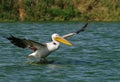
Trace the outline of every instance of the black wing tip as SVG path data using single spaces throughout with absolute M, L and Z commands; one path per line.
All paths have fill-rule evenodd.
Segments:
M 86 23 L 81 29 L 75 32 L 77 34 L 84 31 L 86 27 L 87 27 L 89 23 Z
M 86 27 L 87 27 L 89 23 L 87 23 L 83 26 Z
M 4 38 L 8 39 L 12 44 L 13 44 L 17 46 L 22 48 L 26 48 L 26 45 L 23 41 L 23 39 L 18 38 L 10 34 L 10 36 Z
M 17 38 L 15 37 L 14 36 L 10 34 L 9 36 L 3 38 L 9 39 L 7 40 L 12 40 L 13 38 Z

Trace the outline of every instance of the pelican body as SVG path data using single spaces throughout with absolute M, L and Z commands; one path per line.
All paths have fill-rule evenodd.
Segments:
M 86 24 L 80 29 L 75 32 L 67 34 L 63 36 L 60 36 L 60 35 L 56 33 L 52 34 L 52 41 L 44 44 L 39 43 L 32 40 L 27 39 L 23 39 L 12 36 L 12 35 L 8 37 L 5 37 L 9 40 L 10 40 L 11 43 L 19 47 L 24 48 L 28 48 L 34 51 L 32 52 L 34 53 L 29 54 L 28 56 L 29 58 L 33 57 L 41 59 L 40 60 L 40 62 L 47 62 L 47 61 L 46 57 L 52 52 L 56 51 L 60 46 L 60 43 L 62 43 L 69 46 L 72 46 L 72 43 L 65 39 L 68 37 L 72 36 L 81 32 L 84 31 L 88 24 L 89 23 Z
M 56 33 L 52 35 L 52 42 L 49 42 L 45 44 L 41 45 L 41 47 L 38 47 L 36 50 L 36 48 L 32 46 L 28 47 L 36 52 L 31 53 L 33 54 L 28 55 L 28 57 L 35 57 L 40 59 L 40 61 L 47 61 L 45 58 L 52 52 L 58 49 L 60 45 L 59 41 L 60 42 L 63 43 L 67 45 L 72 46 L 72 44 L 68 41 L 61 37 L 57 34 Z M 40 45 L 39 44 L 39 46 L 40 46 Z

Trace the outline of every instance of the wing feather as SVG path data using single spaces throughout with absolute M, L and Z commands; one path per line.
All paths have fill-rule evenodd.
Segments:
M 87 22 L 83 27 L 75 32 L 67 34 L 61 37 L 66 38 L 67 38 L 74 35 L 79 34 L 79 33 L 84 31 L 86 28 L 88 24 Z
M 10 41 L 10 42 L 16 46 L 23 48 L 29 48 L 35 51 L 36 50 L 46 46 L 47 45 L 36 42 L 32 40 L 26 39 L 22 39 L 15 37 L 11 35 L 12 36 L 6 38 Z

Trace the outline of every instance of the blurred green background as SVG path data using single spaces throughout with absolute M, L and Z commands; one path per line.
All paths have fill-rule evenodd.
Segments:
M 120 0 L 0 0 L 0 22 L 6 22 L 23 21 L 33 22 L 50 21 L 108 21 L 120 21 Z

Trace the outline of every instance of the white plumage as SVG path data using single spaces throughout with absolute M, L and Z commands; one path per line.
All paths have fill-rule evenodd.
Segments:
M 45 62 L 47 61 L 46 58 L 50 53 L 58 49 L 60 45 L 60 42 L 67 45 L 72 46 L 72 44 L 67 40 L 65 38 L 72 36 L 81 32 L 84 31 L 88 24 L 89 23 L 86 24 L 79 30 L 75 32 L 71 33 L 68 34 L 61 37 L 62 36 L 60 36 L 56 33 L 52 35 L 52 41 L 44 44 L 39 43 L 28 39 L 22 39 L 15 37 L 11 35 L 12 36 L 6 38 L 12 42 L 10 43 L 12 43 L 17 46 L 23 48 L 28 48 L 34 51 L 32 52 L 34 53 L 29 54 L 28 57 L 32 57 L 39 58 L 41 62 L 42 61 L 46 61 Z

